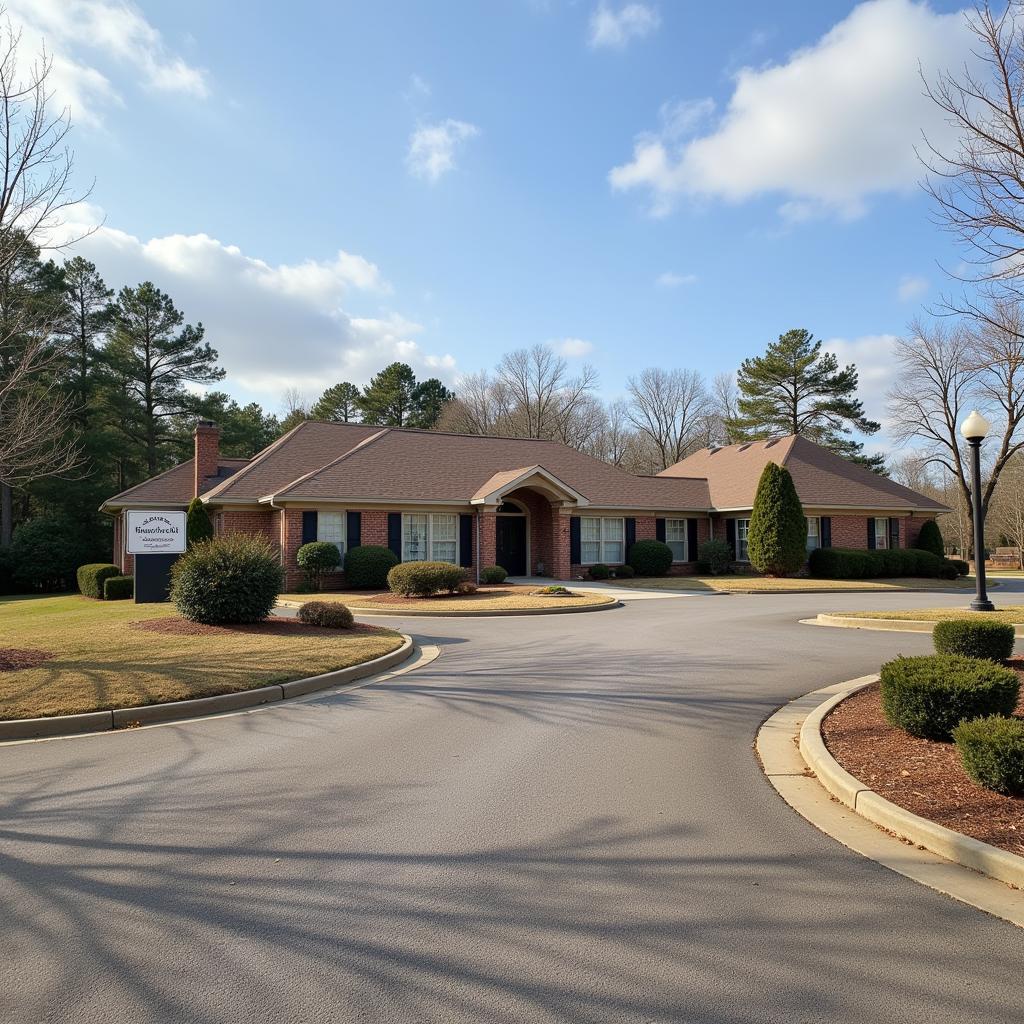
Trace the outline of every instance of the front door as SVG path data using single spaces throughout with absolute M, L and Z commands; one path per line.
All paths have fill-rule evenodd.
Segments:
M 512 576 L 527 576 L 526 551 L 526 517 L 517 515 L 499 515 L 496 520 L 496 562 Z

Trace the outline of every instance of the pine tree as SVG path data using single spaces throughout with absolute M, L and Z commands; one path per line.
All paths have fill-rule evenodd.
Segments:
M 417 384 L 412 393 L 413 408 L 408 420 L 408 426 L 424 429 L 433 429 L 437 424 L 446 404 L 454 400 L 454 395 L 438 378 L 430 378 Z
M 863 446 L 848 436 L 852 428 L 864 434 L 875 434 L 881 425 L 867 418 L 862 403 L 856 397 L 858 373 L 854 364 L 841 368 L 834 354 L 821 351 L 821 344 L 805 329 L 787 331 L 769 346 L 765 355 L 744 360 L 736 377 L 739 394 L 736 416 L 729 420 L 727 426 L 731 435 L 753 440 L 788 434 L 799 434 L 845 457 L 862 463 L 879 472 L 883 471 L 883 459 L 862 455 Z
M 807 522 L 790 473 L 784 468 L 770 461 L 763 470 L 757 489 L 750 519 L 748 537 L 748 556 L 752 565 L 760 572 L 770 576 L 783 576 L 798 570 L 806 560 Z
M 396 362 L 387 366 L 372 378 L 358 400 L 363 422 L 376 425 L 401 426 L 407 425 L 411 414 L 416 410 L 413 397 L 416 381 L 413 370 L 407 364 Z
M 327 388 L 312 408 L 310 414 L 313 419 L 347 423 L 358 420 L 360 392 L 357 386 L 349 382 L 344 381 Z

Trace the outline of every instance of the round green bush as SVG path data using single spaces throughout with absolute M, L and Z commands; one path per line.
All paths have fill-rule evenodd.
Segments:
M 953 736 L 965 770 L 974 781 L 986 788 L 1008 795 L 1024 795 L 1024 720 L 994 715 L 959 723 L 953 731 Z
M 946 559 L 956 570 L 959 577 L 968 576 L 970 569 L 969 562 L 959 559 Z
M 264 620 L 274 608 L 284 582 L 284 574 L 277 551 L 263 537 L 244 534 L 228 534 L 193 546 L 172 566 L 170 596 L 180 614 L 187 619 L 209 624 L 253 623 Z
M 108 563 L 89 563 L 78 567 L 76 575 L 79 592 L 85 596 L 94 599 L 104 599 L 104 581 L 110 578 L 121 576 L 121 570 L 115 565 Z
M 388 547 L 372 545 L 361 545 L 350 549 L 345 556 L 344 567 L 346 585 L 355 589 L 380 589 L 386 587 L 388 572 L 400 562 L 396 554 Z
M 716 539 L 710 539 L 700 545 L 698 551 L 698 570 L 713 575 L 721 575 L 727 573 L 730 569 L 734 560 L 734 551 L 727 542 Z
M 389 571 L 387 579 L 388 585 L 392 592 L 405 597 L 427 597 L 441 592 L 456 593 L 464 577 L 464 571 L 458 566 L 442 562 L 412 561 L 396 565 Z
M 308 584 L 315 590 L 321 590 L 323 574 L 339 568 L 341 557 L 338 547 L 333 543 L 321 541 L 314 541 L 301 546 L 296 553 L 296 560 L 299 567 L 304 571 Z
M 627 558 L 628 563 L 638 576 L 645 577 L 654 577 L 666 575 L 672 564 L 672 552 L 668 545 L 661 541 L 645 539 L 636 542 L 630 547 Z
M 130 576 L 117 575 L 105 578 L 103 586 L 103 599 L 108 601 L 113 600 L 123 600 L 132 598 L 134 591 L 134 579 Z
M 589 571 L 590 577 L 595 580 L 606 580 L 610 578 L 611 570 L 607 565 L 601 563 L 590 566 Z
M 933 520 L 926 520 L 921 527 L 914 547 L 931 553 L 942 558 L 945 554 L 945 548 L 939 525 Z
M 770 461 L 762 471 L 751 512 L 748 537 L 748 555 L 751 565 L 760 572 L 770 576 L 784 576 L 799 570 L 807 560 L 807 522 L 791 476 L 787 469 Z
M 312 601 L 302 604 L 298 611 L 298 619 L 305 624 L 322 627 L 340 629 L 352 628 L 354 617 L 350 609 L 339 601 Z
M 961 655 L 966 657 L 987 659 L 998 662 L 1004 661 L 1012 655 L 1015 641 L 1015 630 L 1012 625 L 982 618 L 962 618 L 937 622 L 933 630 L 933 643 L 937 653 Z
M 492 585 L 504 583 L 508 575 L 507 571 L 499 565 L 492 565 L 482 568 L 480 575 L 481 582 Z
M 624 564 L 615 568 L 614 572 L 615 578 L 630 579 L 636 577 L 636 570 L 631 564 Z
M 953 730 L 960 722 L 990 714 L 1010 714 L 1018 704 L 1019 682 L 1015 672 L 992 662 L 955 655 L 941 654 L 921 657 L 900 657 L 883 665 L 881 671 L 881 693 L 883 710 L 889 723 L 915 736 L 938 740 L 948 740 Z

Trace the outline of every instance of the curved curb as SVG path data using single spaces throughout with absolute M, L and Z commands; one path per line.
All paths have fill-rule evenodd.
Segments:
M 415 650 L 411 636 L 400 634 L 404 641 L 396 650 L 359 664 L 309 677 L 247 690 L 213 696 L 74 715 L 21 719 L 0 722 L 0 742 L 108 731 L 175 720 L 181 720 L 264 705 L 363 679 L 395 666 L 409 659 Z
M 382 611 L 379 606 L 371 607 L 348 606 L 351 612 L 367 617 L 424 617 L 469 618 L 506 617 L 512 616 L 576 614 L 601 611 L 622 607 L 622 601 L 613 599 L 605 603 L 573 608 L 550 608 L 498 609 L 474 611 L 464 611 L 417 609 Z M 298 608 L 302 606 L 300 602 L 280 601 L 277 607 Z
M 800 620 L 802 624 L 881 631 L 892 631 L 931 634 L 937 622 L 925 620 L 903 620 L 846 616 L 823 613 L 819 613 L 815 619 Z M 1016 624 L 1015 629 L 1017 638 L 1024 638 L 1024 624 Z
M 1024 888 L 1024 858 L 967 836 L 922 817 L 893 803 L 869 788 L 845 770 L 828 751 L 821 733 L 822 723 L 830 711 L 849 696 L 877 681 L 878 677 L 874 676 L 827 698 L 808 714 L 800 729 L 800 753 L 823 786 L 836 798 L 869 821 L 946 859 L 1019 888 Z

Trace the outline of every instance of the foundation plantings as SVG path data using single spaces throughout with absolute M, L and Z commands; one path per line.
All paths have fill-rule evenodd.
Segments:
M 349 549 L 344 561 L 345 583 L 354 589 L 382 589 L 387 586 L 387 579 L 389 571 L 400 562 L 397 555 L 387 547 L 375 545 L 362 545 Z

